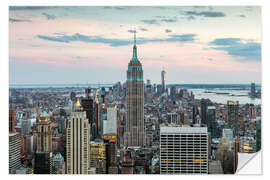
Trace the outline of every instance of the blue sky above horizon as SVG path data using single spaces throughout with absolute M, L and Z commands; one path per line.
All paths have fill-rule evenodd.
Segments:
M 18 84 L 101 83 L 113 83 L 118 81 L 125 82 L 127 66 L 132 56 L 133 33 L 136 28 L 137 36 L 138 55 L 143 65 L 144 79 L 150 79 L 155 83 L 160 83 L 160 73 L 163 66 L 167 72 L 167 83 L 240 83 L 261 82 L 261 7 L 243 6 L 220 6 L 216 7 L 204 6 L 172 6 L 152 7 L 120 6 L 92 7 L 80 6 L 76 7 L 68 6 L 59 7 L 33 6 L 29 7 L 23 6 L 10 6 L 9 14 L 9 84 Z

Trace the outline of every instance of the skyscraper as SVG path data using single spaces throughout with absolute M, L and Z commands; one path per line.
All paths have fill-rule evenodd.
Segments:
M 211 138 L 216 138 L 216 125 L 217 127 L 216 120 L 216 107 L 214 106 L 208 106 L 207 109 L 207 122 L 208 132 L 212 133 L 211 134 Z
M 209 104 L 209 100 L 207 99 L 201 99 L 201 103 L 200 101 L 201 107 L 201 124 L 205 124 L 206 126 L 207 122 L 207 108 Z
M 13 109 L 10 109 L 9 112 L 9 132 L 14 133 L 15 131 L 15 114 Z
M 70 174 L 88 174 L 89 166 L 89 160 L 90 150 L 89 152 L 90 144 L 90 126 L 85 111 L 83 111 L 78 97 L 76 104 L 75 102 L 74 107 L 74 111 L 72 111 L 70 117 L 66 131 L 66 145 L 67 151 L 66 149 L 67 173 Z
M 228 115 L 228 124 L 229 128 L 233 129 L 234 135 L 237 136 L 238 134 L 238 119 L 239 107 L 239 103 L 237 100 L 236 102 L 232 101 L 227 101 Z
M 34 174 L 52 174 L 52 152 L 37 152 L 36 154 L 35 152 L 34 167 Z
M 251 83 L 251 91 L 250 92 L 251 98 L 255 98 L 256 96 L 256 92 L 255 83 Z
M 19 168 L 21 167 L 20 157 L 21 141 L 20 134 L 15 132 L 11 133 L 9 133 L 9 173 L 11 174 L 15 174 L 15 171 Z
M 178 126 L 165 126 L 161 125 L 160 128 L 160 173 L 163 174 L 208 174 L 208 135 L 206 127 L 200 127 Z
M 36 132 L 37 136 L 37 152 L 52 152 L 52 136 L 51 125 L 51 121 L 49 115 L 45 112 L 44 112 L 38 117 L 37 122 L 37 128 Z
M 166 92 L 166 81 L 165 83 L 166 79 L 166 73 L 164 69 L 163 69 L 161 73 L 161 77 L 162 87 L 162 91 L 163 93 Z
M 28 135 L 31 131 L 31 119 L 27 118 L 26 119 L 22 119 L 21 123 L 22 125 L 21 130 L 23 135 Z
M 37 128 L 35 133 L 37 138 L 37 150 L 35 154 L 34 173 L 37 174 L 51 174 L 52 172 L 52 140 L 51 121 L 49 116 L 45 111 L 38 117 L 37 122 Z
M 145 144 L 144 120 L 144 90 L 143 71 L 141 62 L 138 60 L 137 55 L 136 37 L 136 33 L 134 33 L 134 37 L 133 56 L 131 60 L 128 65 L 127 75 L 126 88 L 127 89 L 126 96 L 127 121 L 126 124 L 126 141 L 125 145 L 128 146 L 144 146 Z

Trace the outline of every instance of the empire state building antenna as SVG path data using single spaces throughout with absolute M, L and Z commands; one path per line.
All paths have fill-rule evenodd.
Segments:
M 134 31 L 134 44 L 136 47 L 136 28 Z

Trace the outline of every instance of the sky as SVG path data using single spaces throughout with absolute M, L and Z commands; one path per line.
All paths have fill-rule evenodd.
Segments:
M 144 80 L 150 79 L 152 83 L 161 83 L 161 70 L 165 69 L 167 76 L 166 80 L 168 84 L 176 83 L 180 84 L 201 83 L 261 83 L 261 8 L 257 6 L 151 6 L 146 7 L 126 6 L 101 6 L 97 7 L 77 6 L 49 6 L 9 6 L 9 84 L 65 84 L 88 83 L 108 83 L 125 82 L 128 64 L 132 56 L 134 30 L 136 32 L 138 57 L 142 64 L 144 72 Z

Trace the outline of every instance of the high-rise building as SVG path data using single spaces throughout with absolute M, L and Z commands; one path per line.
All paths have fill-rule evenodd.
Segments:
M 135 162 L 134 158 L 135 154 L 134 152 L 128 149 L 127 149 L 120 151 L 121 165 L 121 174 L 135 174 Z
M 9 132 L 14 133 L 15 131 L 15 114 L 13 109 L 10 109 L 9 112 Z
M 9 173 L 11 174 L 15 174 L 16 170 L 21 167 L 20 155 L 21 145 L 21 138 L 19 133 L 13 132 L 15 133 L 9 133 Z
M 34 136 L 32 135 L 26 135 L 25 137 L 26 151 L 27 153 L 31 153 L 34 152 Z
M 52 152 L 37 152 L 35 153 L 34 166 L 34 174 L 52 174 Z
M 170 90 L 170 96 L 174 101 L 177 96 L 179 89 L 179 87 L 175 85 L 171 87 Z
M 95 141 L 91 141 L 90 146 L 90 165 L 91 168 L 95 168 L 96 170 L 96 174 L 106 174 L 106 149 L 105 144 L 101 141 L 102 142 Z
M 158 84 L 157 87 L 157 92 L 160 96 L 163 92 L 162 85 L 160 84 Z
M 161 71 L 161 77 L 162 89 L 162 93 L 166 92 L 166 73 L 164 69 Z
M 37 128 L 35 134 L 36 132 L 37 142 L 37 152 L 52 152 L 52 136 L 51 125 L 51 121 L 49 116 L 45 111 L 38 117 L 37 122 Z
M 144 118 L 144 90 L 143 71 L 141 62 L 138 60 L 137 55 L 136 37 L 136 33 L 134 33 L 134 37 L 133 56 L 131 60 L 128 65 L 127 75 L 126 88 L 127 89 L 126 96 L 127 121 L 126 122 L 126 134 L 125 132 L 126 140 L 125 145 L 128 146 L 143 146 L 145 145 L 145 141 Z
M 24 118 L 21 122 L 22 126 L 21 130 L 23 135 L 28 135 L 31 131 L 31 119 L 27 118 L 25 120 Z
M 105 144 L 106 150 L 106 172 L 109 174 L 118 174 L 117 159 L 116 154 L 117 154 L 116 137 L 115 135 L 104 135 L 103 138 Z
M 192 110 L 192 124 L 199 124 L 199 122 L 196 122 L 197 116 L 199 115 L 199 111 L 197 105 L 193 105 Z
M 239 103 L 237 100 L 236 102 L 232 101 L 227 101 L 228 115 L 228 124 L 229 128 L 233 129 L 234 135 L 237 136 L 238 134 L 238 124 L 239 114 L 238 116 L 239 110 Z
M 94 117 L 93 115 L 94 111 L 93 106 L 94 108 L 93 104 L 93 100 L 89 95 L 88 98 L 82 99 L 81 102 L 82 107 L 85 112 L 86 110 L 86 113 L 89 124 L 92 124 L 94 122 L 93 117 Z
M 165 126 L 161 125 L 160 128 L 160 173 L 163 174 L 208 174 L 208 133 L 206 127 L 200 127 L 178 126 Z
M 207 113 L 208 101 L 210 100 L 205 99 L 201 99 L 201 124 L 203 124 L 207 125 Z
M 91 128 L 92 128 L 91 133 L 91 137 L 92 139 L 96 138 L 97 134 L 97 128 L 95 120 L 95 106 L 94 101 L 92 97 L 92 92 L 90 88 L 88 87 L 85 91 L 85 98 L 81 100 L 81 105 L 83 109 L 86 113 L 87 118 Z
M 62 157 L 61 153 L 57 153 L 53 158 L 53 173 L 56 174 L 65 174 L 65 164 L 63 156 Z
M 258 123 L 257 121 L 256 126 L 256 152 L 260 151 L 261 149 L 261 123 Z
M 86 113 L 82 108 L 79 99 L 79 97 L 74 105 L 74 111 L 72 111 L 68 123 L 66 130 L 66 162 L 67 174 L 88 174 L 89 168 L 89 155 L 90 149 L 89 151 L 90 145 L 90 126 L 87 118 Z
M 180 126 L 180 117 L 179 113 L 173 112 L 171 113 L 167 113 L 167 123 L 172 124 L 179 124 Z
M 251 83 L 251 89 L 250 94 L 251 98 L 255 98 L 256 96 L 256 92 L 255 83 Z
M 208 106 L 207 109 L 207 122 L 208 132 L 211 133 L 211 138 L 216 138 L 216 130 L 217 126 L 216 117 L 216 107 L 214 106 Z
M 106 106 L 104 103 L 103 105 L 101 117 L 103 122 L 103 135 L 112 135 L 110 134 L 116 135 L 117 133 L 117 107 L 116 105 L 110 106 Z

